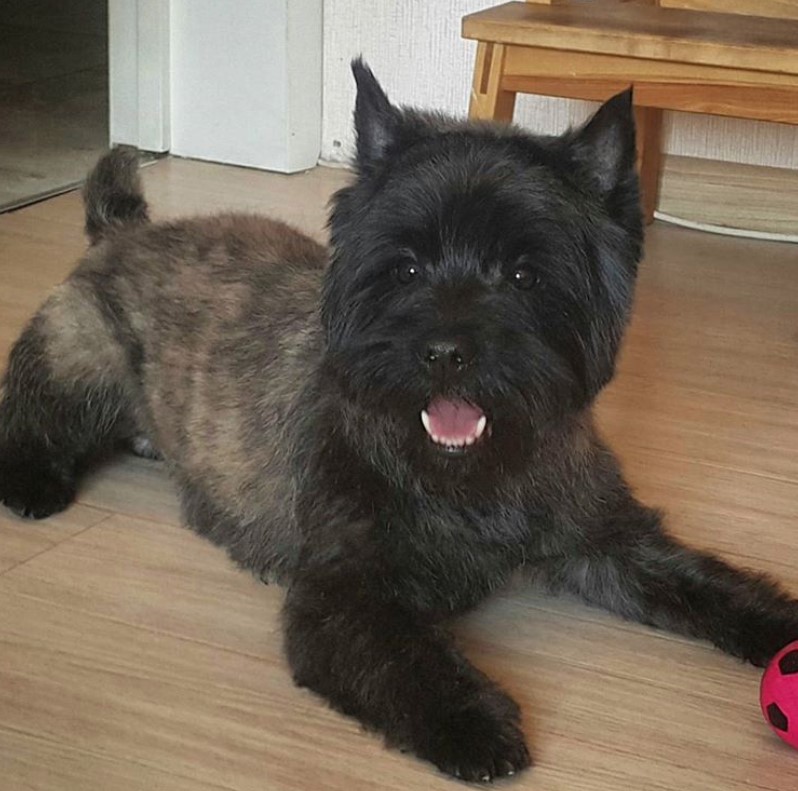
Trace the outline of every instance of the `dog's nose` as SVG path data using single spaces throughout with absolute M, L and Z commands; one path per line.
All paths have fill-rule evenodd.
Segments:
M 475 359 L 475 346 L 465 338 L 440 339 L 432 341 L 427 344 L 423 360 L 430 369 L 442 373 L 449 373 L 458 372 L 464 369 Z

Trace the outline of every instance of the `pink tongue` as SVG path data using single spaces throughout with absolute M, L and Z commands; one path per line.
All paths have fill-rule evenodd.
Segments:
M 448 400 L 441 398 L 435 398 L 427 408 L 431 434 L 451 440 L 463 440 L 476 434 L 479 421 L 485 415 L 479 408 L 460 400 Z

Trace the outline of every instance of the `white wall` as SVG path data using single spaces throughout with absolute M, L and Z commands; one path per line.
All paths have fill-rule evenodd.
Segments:
M 362 53 L 394 101 L 466 114 L 476 44 L 460 39 L 460 20 L 463 15 L 496 4 L 490 0 L 324 0 L 324 85 L 321 157 L 328 161 L 344 161 L 351 155 L 353 140 L 351 124 L 354 90 L 347 63 L 355 54 Z M 798 169 L 798 127 L 675 113 L 669 119 L 666 146 L 668 153 Z M 515 121 L 543 133 L 555 133 L 585 118 L 591 109 L 589 104 L 541 97 L 518 96 Z

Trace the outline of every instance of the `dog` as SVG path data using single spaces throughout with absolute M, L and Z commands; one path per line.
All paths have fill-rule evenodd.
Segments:
M 635 500 L 613 455 L 594 429 L 591 404 L 611 378 L 632 303 L 643 241 L 631 92 L 612 97 L 586 124 L 557 137 L 536 136 L 511 126 L 467 122 L 393 105 L 366 64 L 355 60 L 355 179 L 332 199 L 329 250 L 285 224 L 256 216 L 229 214 L 156 224 L 149 221 L 133 154 L 116 148 L 99 161 L 85 186 L 86 228 L 91 245 L 71 276 L 44 302 L 11 351 L 0 403 L 0 501 L 19 515 L 41 519 L 69 506 L 85 467 L 122 442 L 162 456 L 179 487 L 185 522 L 256 576 L 285 585 L 284 647 L 294 679 L 387 740 L 465 781 L 487 781 L 520 772 L 531 764 L 515 701 L 461 654 L 446 633 L 447 620 L 476 606 L 520 568 L 555 592 L 568 592 L 629 619 L 710 641 L 728 653 L 760 666 L 798 635 L 798 604 L 774 583 L 679 543 L 665 531 L 660 514 Z

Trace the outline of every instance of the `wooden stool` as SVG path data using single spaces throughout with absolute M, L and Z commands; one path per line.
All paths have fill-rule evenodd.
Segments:
M 676 110 L 794 124 L 798 124 L 798 0 L 593 0 L 536 0 L 532 2 L 512 2 L 466 16 L 462 28 L 463 37 L 479 41 L 469 115 L 474 118 L 511 121 L 517 92 L 602 101 L 633 84 L 638 133 L 638 162 L 642 181 L 644 213 L 650 223 L 659 198 L 663 110 Z

